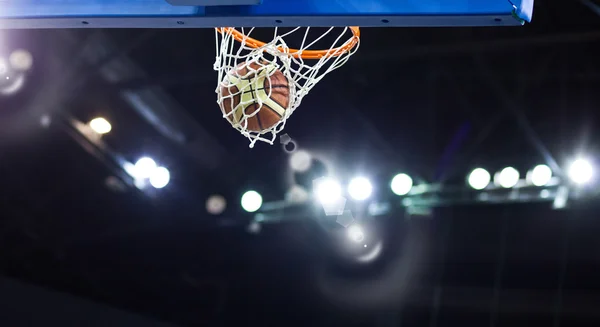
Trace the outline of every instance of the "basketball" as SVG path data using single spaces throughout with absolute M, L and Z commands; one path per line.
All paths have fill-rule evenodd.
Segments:
M 288 80 L 274 64 L 253 62 L 249 64 L 243 63 L 232 70 L 226 75 L 220 86 L 219 93 L 219 105 L 229 121 L 235 126 L 240 126 L 252 132 L 263 132 L 273 127 L 282 120 L 290 103 L 290 89 Z

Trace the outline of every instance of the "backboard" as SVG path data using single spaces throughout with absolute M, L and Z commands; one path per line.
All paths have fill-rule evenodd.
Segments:
M 408 27 L 435 26 L 503 26 L 518 25 L 531 20 L 533 12 L 533 0 L 267 0 L 0 0 L 0 28 L 173 28 L 234 26 L 238 27 L 311 26 L 402 26 Z

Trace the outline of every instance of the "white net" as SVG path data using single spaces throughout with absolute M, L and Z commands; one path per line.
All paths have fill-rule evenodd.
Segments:
M 218 73 L 217 101 L 225 117 L 233 127 L 250 140 L 250 148 L 259 140 L 272 144 L 304 97 L 324 76 L 343 65 L 358 48 L 359 42 L 358 29 L 349 27 L 321 29 L 306 27 L 298 27 L 289 29 L 278 28 L 270 29 L 269 42 L 262 42 L 255 40 L 265 30 L 254 28 L 244 29 L 224 28 L 216 29 L 216 47 L 217 53 L 214 68 Z M 263 110 L 270 111 L 259 114 Z

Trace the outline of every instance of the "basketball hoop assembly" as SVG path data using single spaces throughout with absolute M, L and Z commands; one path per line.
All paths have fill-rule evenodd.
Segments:
M 251 37 L 256 28 L 240 29 L 225 27 L 216 29 L 217 54 L 214 69 L 218 72 L 217 101 L 225 117 L 233 127 L 250 140 L 250 148 L 259 140 L 271 144 L 275 141 L 277 134 L 283 130 L 287 120 L 301 103 L 302 99 L 324 76 L 345 64 L 358 48 L 360 41 L 360 31 L 358 27 L 330 28 L 314 37 L 310 37 L 311 27 L 299 27 L 284 31 L 275 27 L 272 41 L 268 42 L 259 41 Z M 290 37 L 301 38 L 301 45 L 296 49 L 287 45 Z M 315 47 L 331 39 L 333 43 L 328 50 L 314 50 Z

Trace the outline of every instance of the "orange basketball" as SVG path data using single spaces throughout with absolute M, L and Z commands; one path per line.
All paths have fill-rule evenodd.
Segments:
M 219 103 L 221 108 L 229 120 L 234 126 L 238 124 L 253 132 L 261 132 L 273 127 L 281 120 L 290 104 L 290 87 L 287 79 L 277 67 L 271 64 L 254 62 L 249 64 L 243 63 L 227 74 L 220 86 Z M 258 111 L 254 116 L 248 116 Z M 247 123 L 246 127 L 244 119 Z

